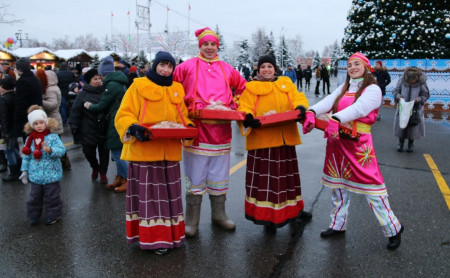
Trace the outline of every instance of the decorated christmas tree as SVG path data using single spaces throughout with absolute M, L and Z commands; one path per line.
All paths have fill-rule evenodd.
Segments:
M 349 23 L 345 30 L 343 42 L 343 48 L 348 54 L 359 51 L 367 55 L 372 59 L 391 58 L 410 59 L 427 58 L 431 59 L 450 58 L 450 16 L 448 0 L 418 0 L 414 1 L 364 0 L 353 0 L 352 5 L 347 18 Z

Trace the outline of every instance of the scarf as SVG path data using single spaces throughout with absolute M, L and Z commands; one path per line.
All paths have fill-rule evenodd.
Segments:
M 200 53 L 197 57 L 200 59 L 209 63 L 219 61 L 220 59 L 218 55 L 216 55 L 213 59 L 209 60 L 204 57 L 202 53 Z
M 42 132 L 37 132 L 33 130 L 29 136 L 28 137 L 25 145 L 22 150 L 22 152 L 26 155 L 32 154 L 31 153 L 31 144 L 33 141 L 35 149 L 33 153 L 33 158 L 37 159 L 41 158 L 42 154 L 42 142 L 44 142 L 44 137 L 50 133 L 50 129 L 46 129 Z
M 169 76 L 161 76 L 151 69 L 146 72 L 146 77 L 156 84 L 160 86 L 171 86 L 173 82 L 173 73 Z
M 101 93 L 106 89 L 102 86 L 95 87 L 88 84 L 86 84 L 83 86 L 83 90 L 93 93 Z

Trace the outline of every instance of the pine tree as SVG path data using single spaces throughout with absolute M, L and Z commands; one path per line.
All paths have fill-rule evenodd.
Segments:
M 317 50 L 313 60 L 313 64 L 312 69 L 314 69 L 320 66 L 321 62 L 321 58 L 318 51 Z
M 349 23 L 345 30 L 343 45 L 344 50 L 349 54 L 359 51 L 367 55 L 372 59 L 385 58 L 402 58 L 406 59 L 417 58 L 448 58 L 450 54 L 450 39 L 445 39 L 450 29 L 450 14 L 447 0 L 414 0 L 418 2 L 407 1 L 370 0 L 353 0 L 352 5 L 347 18 Z
M 285 68 L 288 65 L 293 65 L 293 60 L 292 56 L 289 52 L 289 51 L 284 34 L 280 39 L 280 43 L 278 49 L 278 56 L 280 60 L 279 61 L 279 65 L 281 68 Z
M 149 61 L 148 60 L 146 56 L 144 51 L 142 49 L 139 53 L 137 60 L 139 66 L 140 65 L 144 65 L 148 64 Z
M 100 63 L 99 55 L 97 54 L 95 54 L 92 59 L 91 62 L 92 69 L 93 68 L 98 68 L 98 67 Z
M 331 47 L 329 54 L 331 68 L 333 72 L 336 70 L 337 70 L 339 60 L 345 59 L 346 57 L 344 52 L 337 40 L 336 40 Z
M 222 34 L 219 30 L 218 24 L 217 26 L 216 24 L 216 29 L 215 31 L 216 33 L 219 37 L 220 46 L 219 51 L 220 53 L 224 53 L 225 49 L 226 51 L 226 46 L 225 41 Z
M 251 68 L 252 63 L 251 63 L 250 59 L 249 48 L 248 40 L 246 38 L 239 43 L 239 54 L 237 58 L 237 65 L 239 69 L 246 67 Z

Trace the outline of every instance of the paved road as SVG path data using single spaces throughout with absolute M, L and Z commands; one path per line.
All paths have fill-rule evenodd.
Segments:
M 234 233 L 224 232 L 212 226 L 210 222 L 209 201 L 203 203 L 199 238 L 188 240 L 185 246 L 163 257 L 139 249 L 137 245 L 127 245 L 125 241 L 125 219 L 124 215 L 125 195 L 104 190 L 101 185 L 90 180 L 90 169 L 78 146 L 68 145 L 73 169 L 65 173 L 62 183 L 63 220 L 54 226 L 30 226 L 25 215 L 25 203 L 30 187 L 17 182 L 0 184 L 0 277 L 409 277 L 450 277 L 450 211 L 423 154 L 429 154 L 442 174 L 444 183 L 450 186 L 450 169 L 449 126 L 441 123 L 426 122 L 427 137 L 416 142 L 415 153 L 396 153 L 396 139 L 392 134 L 393 109 L 382 107 L 382 121 L 376 123 L 373 128 L 374 142 L 381 169 L 388 187 L 390 203 L 397 216 L 406 228 L 401 247 L 393 252 L 386 250 L 387 239 L 383 237 L 377 222 L 364 199 L 360 196 L 352 195 L 347 232 L 343 237 L 330 240 L 320 239 L 319 232 L 328 225 L 331 206 L 330 191 L 319 183 L 324 156 L 325 142 L 322 138 L 323 132 L 316 130 L 302 138 L 303 144 L 297 147 L 301 174 L 303 195 L 307 209 L 313 213 L 313 221 L 280 228 L 275 235 L 265 233 L 262 227 L 244 219 L 244 192 L 245 166 L 236 168 L 230 178 L 231 188 L 228 197 L 228 213 L 238 226 Z M 231 157 L 231 165 L 237 165 L 245 159 L 244 141 L 234 125 L 233 151 Z M 111 180 L 115 174 L 115 165 L 111 163 L 108 175 Z M 310 92 L 306 94 L 312 103 L 321 100 Z M 62 141 L 71 142 L 70 134 L 65 134 Z

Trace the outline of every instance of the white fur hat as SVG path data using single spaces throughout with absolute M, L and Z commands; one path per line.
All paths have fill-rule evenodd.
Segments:
M 48 119 L 47 115 L 43 110 L 37 109 L 28 114 L 28 121 L 31 126 L 32 127 L 33 127 L 33 123 L 38 120 L 42 120 L 46 122 L 47 125 L 48 123 Z

